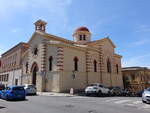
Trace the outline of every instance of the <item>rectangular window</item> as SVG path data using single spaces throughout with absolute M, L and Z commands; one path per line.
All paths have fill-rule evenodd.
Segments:
M 95 59 L 94 62 L 94 72 L 97 72 L 97 63 Z
M 75 63 L 74 66 L 75 64 L 74 70 L 77 71 L 78 71 L 78 62 L 73 62 Z
M 118 75 L 119 72 L 119 68 L 118 64 L 116 64 L 116 69 Z
M 82 35 L 79 35 L 80 40 L 82 40 Z
M 6 81 L 6 75 L 4 75 L 4 81 Z
M 74 71 L 78 71 L 78 58 L 76 56 L 74 59 Z
M 86 40 L 86 35 L 83 35 L 83 40 Z
M 49 58 L 49 71 L 52 71 L 52 67 L 53 57 L 51 55 Z
M 7 76 L 6 79 L 7 77 L 6 81 L 8 81 L 9 75 L 7 73 Z
M 18 85 L 18 79 L 15 79 L 15 85 Z

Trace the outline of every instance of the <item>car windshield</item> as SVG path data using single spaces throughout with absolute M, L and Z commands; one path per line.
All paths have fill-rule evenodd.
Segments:
M 10 87 L 6 87 L 5 90 L 10 90 L 11 88 Z
M 4 85 L 0 85 L 0 90 L 4 90 L 5 88 L 5 86 Z
M 148 88 L 147 91 L 150 91 L 150 88 Z
M 33 85 L 29 85 L 26 87 L 35 88 L 35 86 Z
M 91 84 L 88 86 L 97 86 L 97 84 Z
M 111 90 L 115 87 L 109 87 L 110 91 Z
M 12 90 L 24 90 L 24 88 L 22 87 L 13 87 Z

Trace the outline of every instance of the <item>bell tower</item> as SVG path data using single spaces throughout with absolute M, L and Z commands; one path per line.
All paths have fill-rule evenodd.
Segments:
M 77 28 L 73 34 L 74 41 L 80 44 L 85 44 L 86 42 L 90 42 L 91 40 L 91 34 L 89 30 L 87 29 L 89 28 L 84 27 L 81 27 Z
M 42 20 L 39 20 L 34 23 L 35 27 L 35 31 L 45 32 L 46 30 L 46 25 L 47 23 L 46 22 Z

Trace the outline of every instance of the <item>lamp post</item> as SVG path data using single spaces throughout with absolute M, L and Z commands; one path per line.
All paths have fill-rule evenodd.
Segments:
M 72 70 L 72 78 L 74 81 L 76 77 L 75 74 L 75 70 Z

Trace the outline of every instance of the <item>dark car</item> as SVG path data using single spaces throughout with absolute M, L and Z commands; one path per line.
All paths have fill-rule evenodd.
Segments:
M 0 90 L 4 90 L 5 89 L 5 85 L 4 84 L 0 84 Z
M 135 96 L 142 97 L 142 93 L 143 95 L 144 90 L 140 90 L 142 91 L 137 91 L 135 94 Z
M 114 96 L 121 96 L 123 92 L 123 91 L 120 87 L 114 86 L 113 87 L 109 87 L 111 95 Z
M 9 86 L 11 87 L 6 87 L 4 91 L 3 89 L 1 93 L 1 98 L 7 100 L 15 100 L 13 99 L 17 100 L 15 99 L 20 100 L 25 100 L 26 96 L 26 94 L 23 86 Z
M 2 84 L 0 84 L 0 97 L 1 99 L 2 91 L 3 90 L 5 89 L 5 86 Z

